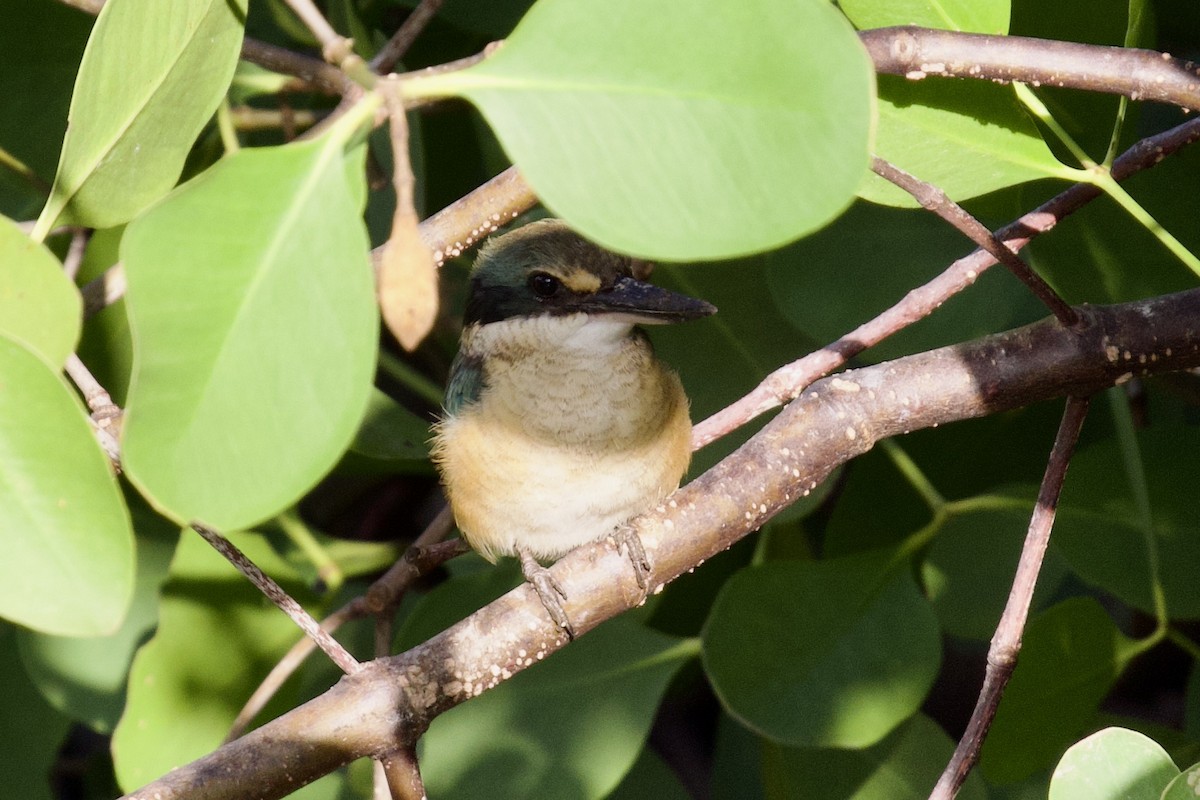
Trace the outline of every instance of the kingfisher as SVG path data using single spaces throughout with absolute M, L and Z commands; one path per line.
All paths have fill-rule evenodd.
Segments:
M 666 324 L 701 318 L 717 311 L 712 304 L 652 285 L 636 276 L 645 263 L 605 250 L 576 233 L 560 220 L 545 218 L 490 240 L 481 250 L 472 269 L 459 351 L 452 365 L 441 419 L 435 426 L 432 452 L 459 528 L 468 544 L 493 564 L 499 556 L 515 556 L 552 619 L 570 635 L 574 633 L 562 606 L 566 594 L 540 562 L 554 561 L 581 544 L 611 535 L 630 557 L 643 589 L 649 568 L 638 534 L 623 523 L 657 504 L 678 487 L 691 459 L 689 403 L 677 374 L 657 358 L 641 324 Z

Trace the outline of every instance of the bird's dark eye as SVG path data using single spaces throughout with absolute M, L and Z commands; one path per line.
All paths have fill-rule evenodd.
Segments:
M 531 275 L 528 280 L 528 285 L 531 290 L 537 297 L 545 299 L 553 296 L 558 293 L 562 286 L 561 280 L 549 274 L 540 272 L 536 272 Z

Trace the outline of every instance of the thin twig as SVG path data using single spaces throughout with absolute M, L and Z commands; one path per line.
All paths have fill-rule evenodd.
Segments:
M 492 179 L 422 222 L 420 228 L 422 238 L 434 253 L 435 261 L 440 265 L 447 259 L 456 257 L 481 242 L 487 236 L 537 204 L 537 197 L 515 167 L 510 167 Z
M 365 593 L 331 614 L 321 622 L 321 629 L 330 636 L 344 624 L 367 616 L 387 614 L 398 605 L 408 588 L 414 581 L 455 555 L 435 548 L 452 530 L 453 516 L 449 506 L 445 506 L 388 571 L 374 582 Z M 231 741 L 239 737 L 284 683 L 299 667 L 316 646 L 312 638 L 306 636 L 297 641 L 285 656 L 277 663 L 240 710 L 225 741 Z M 435 556 L 442 556 L 442 560 L 435 560 Z
M 283 589 L 225 537 L 213 529 L 197 521 L 191 521 L 190 526 L 195 530 L 244 575 L 301 628 L 344 673 L 353 674 L 361 668 L 361 664 L 338 642 L 331 636 Z
M 123 412 L 112 400 L 108 392 L 91 373 L 75 353 L 68 356 L 64 366 L 64 371 L 80 391 L 91 412 L 89 419 L 99 442 L 116 470 L 121 470 L 119 438 Z
M 85 320 L 90 318 L 104 308 L 120 300 L 124 295 L 127 286 L 123 263 L 117 262 L 103 273 L 85 285 L 81 290 L 84 303 L 83 310 L 83 316 Z
M 949 763 L 930 796 L 930 800 L 952 800 L 976 762 L 985 737 L 994 717 L 1004 690 L 1015 667 L 1038 576 L 1049 541 L 1057 505 L 1066 474 L 1089 404 L 1089 399 L 1071 396 L 1068 400 L 1050 456 L 1007 602 L 989 649 L 984 683 L 968 726 Z
M 773 372 L 748 394 L 694 427 L 692 447 L 698 449 L 762 414 L 794 399 L 813 381 L 844 365 L 849 359 L 902 328 L 930 314 L 953 294 L 974 283 L 982 272 L 997 263 L 995 257 L 983 250 L 978 250 L 954 263 L 933 280 L 911 291 L 897 304 L 830 344 Z M 1050 230 L 1061 220 L 1101 195 L 1101 190 L 1092 184 L 1078 183 L 999 230 L 995 234 L 1010 250 L 1018 251 L 1037 236 Z M 1139 141 L 1113 162 L 1111 173 L 1114 179 L 1122 180 L 1159 162 L 1200 138 L 1200 117 L 1159 134 Z
M 72 235 L 71 242 L 63 262 L 63 268 L 68 277 L 74 282 L 82 263 L 87 244 L 91 235 L 89 229 L 78 227 L 71 228 Z
M 241 58 L 271 71 L 293 76 L 325 91 L 343 95 L 352 94 L 360 90 L 359 86 L 342 71 L 336 67 L 314 58 L 263 41 L 247 38 L 242 41 Z
M 376 76 L 368 67 L 365 61 L 354 52 L 352 40 L 342 36 L 337 32 L 311 0 L 283 0 L 314 35 L 321 47 L 323 57 L 326 61 L 339 67 L 342 72 L 361 87 L 368 89 L 373 87 Z
M 872 156 L 871 170 L 905 191 L 915 198 L 922 207 L 936 214 L 1002 263 L 1040 299 L 1062 324 L 1069 327 L 1077 323 L 1079 319 L 1078 313 L 1015 252 L 1011 250 L 977 219 L 949 197 L 938 187 L 921 180 L 881 158 Z
M 369 63 L 370 68 L 378 73 L 390 73 L 416 39 L 440 9 L 446 0 L 421 0 L 396 32 Z
M 894 27 L 862 31 L 859 35 L 879 72 L 900 75 L 916 81 L 930 76 L 980 79 L 1003 83 L 1019 82 L 1037 86 L 1051 86 L 1122 95 L 1134 100 L 1163 102 L 1194 110 L 1200 106 L 1200 71 L 1196 63 L 1149 50 L 1012 36 L 996 36 L 912 27 Z

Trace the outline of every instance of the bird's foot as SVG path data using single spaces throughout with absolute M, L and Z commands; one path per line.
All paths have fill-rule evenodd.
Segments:
M 617 547 L 618 551 L 626 555 L 632 564 L 636 581 L 644 596 L 648 595 L 651 566 L 642 541 L 633 525 L 623 524 L 614 531 L 610 538 Z
M 522 549 L 517 552 L 525 580 L 533 587 L 546 611 L 554 622 L 565 631 L 569 639 L 574 639 L 575 633 L 562 604 L 568 598 L 564 590 L 548 569 L 539 564 L 529 551 Z

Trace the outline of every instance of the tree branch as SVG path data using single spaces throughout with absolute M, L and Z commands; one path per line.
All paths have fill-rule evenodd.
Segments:
M 900 302 L 826 346 L 770 374 L 751 392 L 697 425 L 693 432 L 693 447 L 698 449 L 762 414 L 792 400 L 811 382 L 845 364 L 849 359 L 881 341 L 899 329 L 928 315 L 954 294 L 975 282 L 980 274 L 998 262 L 985 250 L 978 250 L 954 263 L 936 278 L 908 293 Z M 1015 253 L 1037 236 L 1050 230 L 1060 221 L 1101 195 L 1101 190 L 1092 184 L 1079 183 L 1074 185 L 1037 208 L 996 231 L 995 236 Z M 1157 163 L 1200 138 L 1200 117 L 1157 135 L 1141 140 L 1114 161 L 1110 172 L 1115 180 L 1122 180 Z
M 985 678 L 975 709 L 950 761 L 930 796 L 930 800 L 952 800 L 976 762 L 1006 686 L 1015 668 L 1037 580 L 1048 544 L 1062 487 L 1089 405 L 1088 398 L 1068 397 L 1066 408 L 1048 462 L 1009 597 L 989 649 Z
M 1135 376 L 1200 367 L 1199 289 L 1133 303 L 1079 309 L 1081 325 L 1067 330 L 1052 319 L 982 339 L 840 374 L 815 383 L 742 447 L 653 510 L 633 521 L 652 563 L 651 586 L 668 583 L 760 527 L 782 509 L 817 486 L 836 466 L 871 449 L 880 439 L 958 420 L 983 416 L 1058 396 L 1086 395 Z M 567 643 L 529 586 L 521 586 L 409 652 L 366 664 L 319 697 L 197 761 L 176 770 L 129 797 L 209 799 L 242 797 L 277 798 L 355 758 L 393 753 L 413 744 L 436 715 L 489 689 Z M 610 543 L 602 541 L 574 550 L 551 569 L 569 597 L 566 608 L 579 634 L 636 605 L 643 596 L 626 558 Z
M 1131 99 L 1156 101 L 1193 109 L 1200 107 L 1200 67 L 1195 63 L 1155 51 L 1012 36 L 994 36 L 905 26 L 860 31 L 860 37 L 879 72 L 900 75 L 916 81 L 929 76 L 968 78 L 1052 86 L 1123 95 Z

